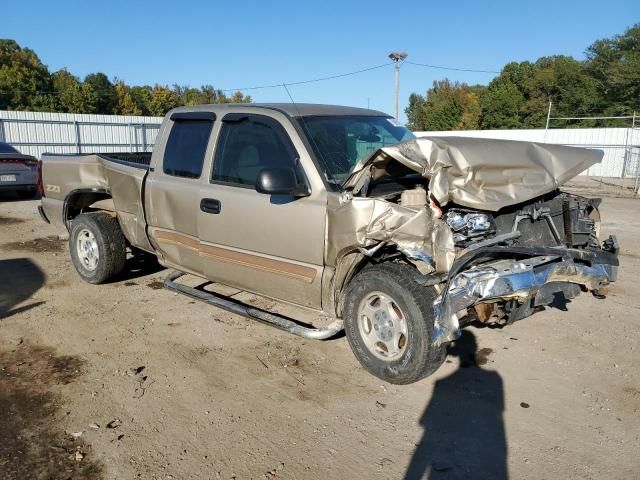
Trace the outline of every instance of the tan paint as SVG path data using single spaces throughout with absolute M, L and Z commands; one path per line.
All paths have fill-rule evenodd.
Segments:
M 173 232 L 157 230 L 153 235 L 156 240 L 161 243 L 175 245 L 180 246 L 187 249 L 192 251 L 199 252 L 200 250 L 200 243 L 197 239 L 193 238 Z
M 593 165 L 600 162 L 604 154 L 601 150 L 587 149 L 540 143 L 465 137 L 423 137 L 380 149 L 354 168 L 354 172 L 345 183 L 345 188 L 350 188 L 359 193 L 370 178 L 377 179 L 386 175 L 386 168 L 389 162 L 398 162 L 420 173 L 429 180 L 429 191 L 442 207 L 450 202 L 471 208 L 495 211 L 507 206 L 523 202 L 550 192 Z
M 381 199 L 353 197 L 347 194 L 330 194 L 328 201 L 328 221 L 327 230 L 329 234 L 325 260 L 326 265 L 335 267 L 335 274 L 331 281 L 332 288 L 323 305 L 331 305 L 338 314 L 341 310 L 341 298 L 348 281 L 366 258 L 360 249 L 369 249 L 382 243 L 406 251 L 422 252 L 433 258 L 435 264 L 432 270 L 445 272 L 449 270 L 455 258 L 455 250 L 451 230 L 443 221 L 433 218 L 431 210 L 427 207 L 419 208 L 408 208 Z
M 205 244 L 193 238 L 173 232 L 160 231 L 156 231 L 154 236 L 159 243 L 164 244 L 176 245 L 192 251 L 197 252 L 200 256 L 212 258 L 228 263 L 239 265 L 311 283 L 313 282 L 317 274 L 316 269 L 293 263 L 250 254 L 227 248 Z
M 274 202 L 271 196 L 258 193 L 254 189 L 209 182 L 218 136 L 223 122 L 215 121 L 206 151 L 202 175 L 197 179 L 180 178 L 165 174 L 162 168 L 162 160 L 171 120 L 165 120 L 157 141 L 152 160 L 154 171 L 147 182 L 145 197 L 149 235 L 154 246 L 165 262 L 180 265 L 211 280 L 318 309 L 322 307 L 321 285 L 326 219 L 326 193 L 322 180 L 290 120 L 281 113 L 260 108 L 242 107 L 244 113 L 269 116 L 279 122 L 288 134 L 298 154 L 311 190 L 311 196 L 284 202 Z M 157 235 L 162 231 L 169 231 L 196 239 L 204 245 L 213 246 L 208 255 L 201 255 L 181 244 L 160 243 Z M 216 199 L 223 205 L 220 214 L 210 214 L 200 210 L 200 201 L 205 198 Z M 220 119 L 225 112 L 233 111 L 233 106 L 202 106 L 195 109 L 215 111 Z M 280 263 L 262 265 L 261 269 L 255 268 L 258 263 L 253 257 L 270 259 Z M 217 247 L 240 253 L 220 255 Z M 245 260 L 236 255 L 250 255 Z M 297 265 L 305 266 L 302 271 Z
M 90 154 L 74 156 L 43 156 L 43 178 L 47 184 L 60 186 L 57 191 L 46 191 L 46 195 L 42 200 L 42 206 L 49 220 L 58 224 L 64 223 L 63 214 L 64 199 L 73 191 L 79 189 L 92 189 L 111 192 L 113 206 L 124 234 L 131 244 L 147 251 L 153 250 L 146 236 L 143 206 L 141 192 L 146 170 L 113 162 L 102 156 Z M 112 211 L 110 206 L 105 206 L 105 210 Z
M 54 222 L 62 222 L 63 201 L 68 193 L 77 188 L 88 188 L 111 192 L 112 204 L 96 202 L 93 207 L 115 212 L 125 235 L 132 245 L 156 253 L 162 264 L 202 276 L 211 280 L 277 299 L 339 314 L 342 295 L 350 279 L 374 248 L 381 245 L 407 252 L 417 252 L 433 259 L 422 271 L 449 271 L 456 254 L 450 229 L 426 207 L 413 208 L 366 196 L 367 181 L 385 176 L 390 162 L 399 162 L 429 177 L 429 193 L 442 205 L 451 202 L 486 210 L 521 202 L 550 191 L 601 158 L 601 153 L 567 147 L 519 142 L 437 137 L 412 141 L 379 150 L 368 160 L 362 162 L 344 185 L 350 192 L 338 193 L 328 192 L 302 140 L 288 117 L 281 112 L 252 106 L 205 105 L 179 109 L 215 112 L 218 117 L 208 143 L 201 178 L 195 179 L 174 177 L 163 173 L 162 164 L 167 137 L 173 123 L 169 113 L 160 130 L 151 163 L 153 171 L 147 178 L 145 170 L 110 161 L 98 155 L 64 156 L 43 156 L 43 174 L 46 184 L 60 186 L 59 191 L 52 189 L 41 202 L 47 216 Z M 251 189 L 209 182 L 223 114 L 233 111 L 270 116 L 282 125 L 298 153 L 311 193 L 305 198 L 275 199 Z M 222 207 L 219 215 L 200 211 L 200 201 L 205 198 L 219 200 Z
M 111 211 L 115 212 L 116 210 L 115 205 L 113 201 L 113 199 L 109 198 L 110 199 L 105 199 L 97 201 L 91 204 L 90 207 L 99 210 L 107 211 Z
M 288 277 L 309 283 L 313 282 L 316 276 L 316 269 L 292 263 L 249 254 L 210 245 L 201 244 L 200 251 L 201 256 L 209 257 L 229 263 L 249 267 L 258 270 Z

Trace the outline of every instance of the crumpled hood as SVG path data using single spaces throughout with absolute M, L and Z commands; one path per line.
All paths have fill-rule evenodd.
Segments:
M 507 206 L 523 202 L 550 192 L 593 165 L 600 162 L 604 154 L 601 150 L 587 149 L 532 142 L 462 137 L 441 137 L 431 136 L 416 139 L 380 149 L 371 156 L 357 164 L 352 174 L 344 183 L 343 187 L 353 189 L 354 194 L 358 193 L 373 179 L 381 178 L 387 174 L 387 168 L 394 160 L 420 173 L 429 180 L 429 193 L 443 206 L 450 202 L 476 209 L 495 211 Z

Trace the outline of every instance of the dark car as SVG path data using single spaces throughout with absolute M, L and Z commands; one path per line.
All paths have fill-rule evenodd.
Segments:
M 35 197 L 38 190 L 37 183 L 37 166 L 38 162 L 36 158 L 32 156 L 23 154 L 7 143 L 0 142 L 0 191 L 15 191 L 19 197 L 26 199 Z

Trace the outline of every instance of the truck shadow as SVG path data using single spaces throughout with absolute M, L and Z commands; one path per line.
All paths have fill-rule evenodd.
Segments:
M 451 349 L 450 354 L 457 356 L 460 362 L 459 368 L 452 374 L 436 382 L 432 397 L 420 420 L 424 430 L 422 438 L 416 448 L 404 477 L 405 480 L 429 479 L 481 479 L 504 480 L 508 479 L 507 460 L 507 444 L 503 421 L 504 400 L 503 383 L 500 375 L 495 372 L 483 369 L 478 365 L 483 363 L 478 356 L 476 336 L 464 329 L 460 338 Z
M 123 281 L 132 280 L 159 272 L 165 269 L 157 260 L 155 256 L 145 252 L 138 251 L 128 256 L 126 262 L 124 271 L 116 277 L 106 283 L 118 283 Z
M 28 258 L 18 258 L 14 259 L 0 260 L 0 319 L 7 318 L 15 314 L 29 310 L 45 302 L 34 302 L 17 308 L 13 308 L 27 300 L 45 284 L 46 276 L 42 270 Z

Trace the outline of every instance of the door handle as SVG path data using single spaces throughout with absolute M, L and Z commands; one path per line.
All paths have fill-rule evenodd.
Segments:
M 200 203 L 200 208 L 203 212 L 213 214 L 219 214 L 221 211 L 221 204 L 219 200 L 207 198 L 203 198 Z

